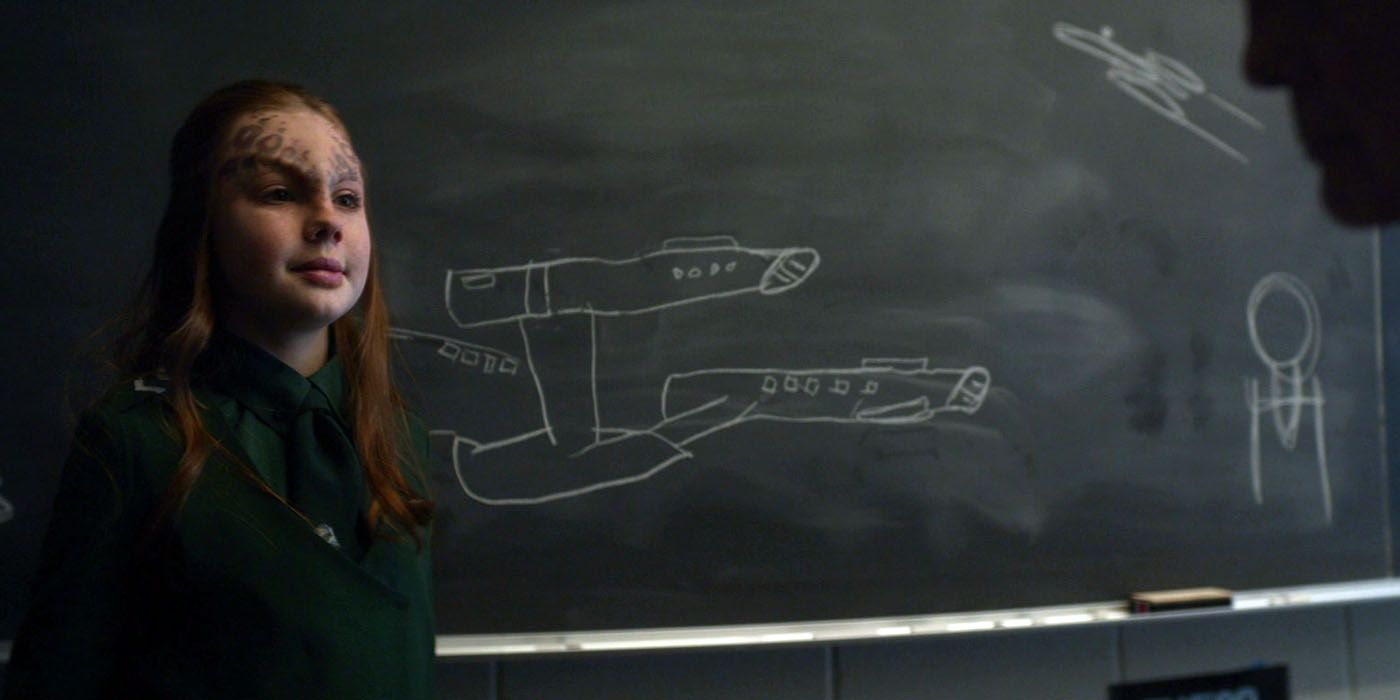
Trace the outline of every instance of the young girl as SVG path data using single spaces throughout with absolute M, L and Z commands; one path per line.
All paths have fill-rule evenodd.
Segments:
M 403 408 L 388 371 L 387 322 L 366 215 L 365 174 L 333 107 L 298 86 L 250 80 L 219 89 L 196 107 L 175 135 L 171 155 L 171 194 L 157 236 L 153 265 L 136 301 L 117 365 L 126 378 L 84 414 L 62 476 L 31 605 L 5 672 L 8 698 L 429 698 L 434 646 L 428 540 L 432 505 L 426 499 L 427 432 Z

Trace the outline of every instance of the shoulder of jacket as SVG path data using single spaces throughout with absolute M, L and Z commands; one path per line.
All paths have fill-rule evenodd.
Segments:
M 153 374 L 126 380 L 110 388 L 91 408 L 89 412 L 113 420 L 127 419 L 137 416 L 146 417 L 159 414 L 164 410 L 165 396 L 170 386 L 170 379 L 162 374 Z

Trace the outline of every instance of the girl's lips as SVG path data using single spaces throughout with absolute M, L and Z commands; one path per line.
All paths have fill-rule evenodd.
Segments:
M 320 268 L 301 268 L 295 272 L 304 279 L 316 285 L 330 288 L 337 287 L 344 281 L 344 272 Z
M 345 275 L 344 266 L 337 260 L 330 258 L 319 258 L 292 266 L 292 271 L 315 285 L 330 288 L 338 287 L 344 280 Z
M 293 266 L 292 270 L 298 272 L 319 270 L 339 273 L 343 274 L 345 269 L 343 264 L 338 260 L 331 258 L 316 258 Z

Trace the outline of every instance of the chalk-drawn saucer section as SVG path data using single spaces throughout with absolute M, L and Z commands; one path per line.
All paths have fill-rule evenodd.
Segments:
M 690 456 L 690 452 L 650 431 L 605 430 L 598 441 L 572 454 L 563 454 L 544 432 L 509 444 L 483 445 L 461 437 L 454 438 L 453 463 L 461 488 L 469 498 L 490 506 L 525 506 L 542 504 L 645 481 Z
M 858 367 L 822 369 L 733 368 L 702 370 L 669 375 L 662 390 L 662 415 L 671 420 L 723 399 L 741 421 L 766 420 L 803 423 L 810 422 L 901 425 L 925 422 L 945 413 L 976 414 L 992 386 L 989 370 L 978 365 L 959 369 L 929 368 L 928 358 L 867 358 Z
M 449 270 L 446 276 L 445 304 L 455 324 L 467 328 L 562 315 L 622 316 L 653 312 L 672 307 L 745 294 L 773 295 L 786 292 L 804 283 L 820 265 L 820 253 L 809 247 L 755 248 L 740 246 L 732 236 L 668 239 L 659 250 L 621 259 L 576 257 L 497 268 Z

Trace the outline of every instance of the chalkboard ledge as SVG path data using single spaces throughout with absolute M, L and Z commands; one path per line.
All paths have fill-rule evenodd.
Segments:
M 888 639 L 1103 624 L 1131 624 L 1169 618 L 1228 614 L 1282 608 L 1348 604 L 1400 598 L 1400 578 L 1383 579 L 1235 592 L 1230 606 L 1132 615 L 1126 600 L 1067 606 L 1055 606 L 957 614 L 746 625 L 485 635 L 439 635 L 435 646 L 438 658 L 489 658 L 526 656 L 784 645 L 823 644 L 863 640 Z M 0 663 L 8 663 L 12 642 L 0 639 Z
M 436 654 L 440 657 L 515 657 L 520 656 L 783 645 L 826 644 L 851 641 L 1110 624 L 1132 624 L 1167 618 L 1228 614 L 1280 608 L 1346 604 L 1400 598 L 1400 578 L 1381 579 L 1235 592 L 1229 606 L 1131 615 L 1127 600 L 1074 605 L 921 616 L 819 621 L 794 623 L 486 635 L 444 635 L 437 638 Z

